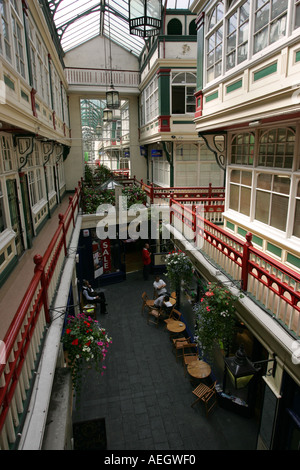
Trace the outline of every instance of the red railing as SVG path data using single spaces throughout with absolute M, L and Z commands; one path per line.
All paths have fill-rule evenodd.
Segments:
M 252 233 L 247 233 L 245 242 L 207 220 L 196 212 L 194 208 L 187 208 L 177 200 L 170 199 L 170 222 L 180 233 L 187 232 L 187 239 L 193 242 L 195 247 L 200 249 L 219 267 L 234 280 L 241 282 L 241 288 L 249 293 L 262 305 L 294 335 L 300 337 L 300 275 L 296 272 L 252 246 Z
M 44 335 L 46 324 L 50 322 L 49 307 L 54 299 L 55 293 L 65 256 L 67 255 L 67 247 L 72 234 L 76 216 L 78 212 L 80 196 L 80 186 L 75 191 L 74 196 L 70 196 L 68 207 L 64 215 L 59 214 L 59 225 L 43 257 L 36 254 L 34 258 L 35 267 L 33 276 L 26 292 L 3 340 L 6 352 L 6 364 L 0 364 L 0 449 L 7 449 L 16 440 L 15 430 L 19 423 L 19 415 L 24 412 L 23 404 L 26 397 L 26 392 L 29 388 L 33 370 L 38 356 L 38 352 Z

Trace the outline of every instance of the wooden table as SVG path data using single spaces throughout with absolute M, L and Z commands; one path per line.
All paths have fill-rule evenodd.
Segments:
M 172 305 L 173 307 L 176 303 L 176 299 L 175 299 L 171 297 L 170 296 L 169 301 Z
M 167 324 L 167 328 L 170 332 L 175 333 L 179 333 L 185 330 L 186 326 L 184 323 L 176 320 L 173 320 L 168 323 Z
M 188 365 L 187 368 L 188 373 L 193 377 L 198 379 L 202 379 L 208 377 L 211 373 L 211 367 L 206 362 L 197 359 Z

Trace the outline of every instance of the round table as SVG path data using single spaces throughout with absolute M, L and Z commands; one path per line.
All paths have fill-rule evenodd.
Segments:
M 185 330 L 186 326 L 184 323 L 176 320 L 172 320 L 167 324 L 167 328 L 170 332 L 175 333 L 179 333 Z
M 208 377 L 211 373 L 211 367 L 206 362 L 197 359 L 188 365 L 187 368 L 188 373 L 193 377 L 198 379 L 202 379 Z

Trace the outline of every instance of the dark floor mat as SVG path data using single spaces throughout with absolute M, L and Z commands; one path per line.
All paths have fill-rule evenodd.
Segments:
M 73 425 L 74 450 L 106 450 L 107 448 L 106 430 L 105 423 L 105 418 L 88 421 L 73 423 Z

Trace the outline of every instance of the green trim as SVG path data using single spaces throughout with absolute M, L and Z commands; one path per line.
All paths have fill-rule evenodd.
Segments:
M 287 253 L 287 262 L 295 266 L 300 269 L 300 258 L 295 256 L 290 253 Z
M 243 80 L 241 79 L 231 84 L 226 87 L 226 92 L 229 93 L 238 89 L 242 87 Z
M 244 237 L 246 236 L 247 232 L 246 230 L 240 227 L 238 227 L 237 232 L 238 234 Z
M 296 52 L 295 57 L 295 62 L 296 62 L 300 61 L 300 50 Z
M 282 249 L 281 249 L 278 247 L 274 245 L 269 242 L 267 244 L 267 251 L 268 251 L 279 257 L 281 257 L 282 253 Z
M 15 91 L 15 85 L 13 81 L 7 76 L 4 73 L 4 83 L 10 88 L 14 91 Z
M 25 101 L 29 102 L 29 97 L 22 89 L 21 91 L 21 96 Z
M 262 247 L 263 245 L 263 240 L 259 237 L 258 237 L 255 235 L 253 235 L 252 238 L 252 242 L 253 242 L 259 246 Z
M 226 227 L 233 231 L 234 231 L 235 227 L 236 226 L 232 223 L 228 221 L 226 221 Z
M 170 114 L 170 73 L 166 74 L 159 74 L 158 79 L 158 90 L 159 108 L 159 112 L 160 116 L 169 116 Z
M 195 35 L 165 35 L 167 36 L 163 36 L 164 42 L 196 42 L 197 40 L 197 36 Z
M 254 81 L 256 81 L 267 76 L 276 72 L 277 72 L 277 62 L 271 64 L 256 72 L 254 72 Z
M 215 92 L 207 96 L 205 96 L 205 101 L 208 102 L 218 98 L 218 91 Z
M 173 120 L 173 124 L 184 124 L 182 125 L 187 124 L 194 124 L 194 121 L 177 121 Z

